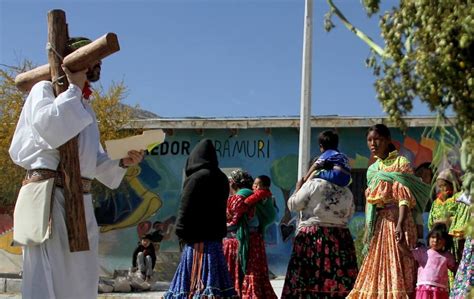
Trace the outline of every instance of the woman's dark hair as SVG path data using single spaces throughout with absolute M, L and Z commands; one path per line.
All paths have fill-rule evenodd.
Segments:
M 327 130 L 322 132 L 321 132 L 318 137 L 319 145 L 325 150 L 331 149 L 333 150 L 337 150 L 338 146 L 339 138 L 337 134 L 337 133 L 332 130 Z
M 268 176 L 264 175 L 261 175 L 257 177 L 260 181 L 262 186 L 268 188 L 270 188 L 271 184 L 271 180 Z
M 368 130 L 366 136 L 371 132 L 374 131 L 379 135 L 385 137 L 389 139 L 391 139 L 391 134 L 389 129 L 386 125 L 382 124 L 378 124 L 371 126 Z
M 244 188 L 251 189 L 253 184 L 254 180 L 250 174 L 247 172 L 239 169 L 237 170 L 232 171 L 231 175 L 231 179 L 235 185 L 238 189 Z
M 388 139 L 391 139 L 391 134 L 389 129 L 386 125 L 382 124 L 378 124 L 371 126 L 368 130 L 366 135 L 367 137 L 369 133 L 374 131 L 375 132 L 379 135 Z M 393 144 L 394 143 L 390 143 L 388 146 L 389 153 L 397 149 L 396 148 Z
M 432 236 L 436 236 L 438 239 L 442 239 L 445 240 L 445 247 L 443 250 L 443 252 L 447 251 L 453 248 L 453 241 L 452 236 L 449 235 L 447 227 L 445 223 L 436 223 L 433 227 L 428 234 L 427 239 L 427 243 L 429 246 L 429 240 Z

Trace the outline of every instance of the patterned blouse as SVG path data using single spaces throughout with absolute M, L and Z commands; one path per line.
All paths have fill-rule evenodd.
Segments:
M 443 200 L 438 197 L 433 203 L 429 214 L 428 223 L 428 228 L 431 230 L 435 222 L 445 222 L 448 226 L 451 222 L 452 218 L 456 212 L 456 205 L 455 197 L 453 196 L 443 201 Z
M 300 221 L 298 230 L 306 226 L 312 226 L 316 225 L 332 227 L 345 227 L 355 211 L 353 196 L 350 189 L 333 184 L 325 180 L 317 178 L 313 178 L 305 182 L 301 188 L 291 196 L 288 202 L 288 208 L 292 211 L 300 211 Z
M 404 186 L 400 182 L 396 181 L 392 183 L 382 180 L 377 186 L 371 190 L 367 187 L 366 192 L 366 199 L 368 203 L 376 204 L 377 208 L 381 208 L 392 205 L 403 206 L 401 205 L 406 205 L 410 208 L 412 208 L 416 205 L 416 201 L 408 187 Z M 408 160 L 405 157 L 398 155 L 398 151 L 393 151 L 384 159 L 377 158 L 378 164 L 375 163 L 370 166 L 371 168 L 377 166 L 378 168 L 374 171 L 396 172 L 413 174 L 413 171 Z
M 249 207 L 245 202 L 246 197 L 240 194 L 234 194 L 229 197 L 227 203 L 227 213 L 226 211 L 227 219 L 227 223 L 228 231 L 232 231 L 232 230 L 236 229 L 237 225 L 242 217 L 246 214 L 248 216 L 249 226 L 258 226 L 258 222 L 255 216 L 254 218 L 255 211 L 255 207 Z

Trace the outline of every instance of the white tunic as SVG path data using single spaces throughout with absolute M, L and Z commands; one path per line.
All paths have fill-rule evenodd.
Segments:
M 26 169 L 44 168 L 56 170 L 59 162 L 59 153 L 57 148 L 73 137 L 79 134 L 79 158 L 82 177 L 98 180 L 110 188 L 118 187 L 126 171 L 118 166 L 119 160 L 110 160 L 100 144 L 98 127 L 95 114 L 87 100 L 82 99 L 82 90 L 73 84 L 55 99 L 51 82 L 41 81 L 34 86 L 25 102 L 9 151 L 12 161 Z M 99 231 L 95 217 L 90 194 L 84 194 L 84 203 L 90 251 L 70 253 L 65 221 L 64 198 L 62 190 L 57 187 L 53 204 L 52 223 L 52 237 L 41 246 L 23 247 L 23 267 L 22 298 L 75 299 L 96 298 L 99 277 L 98 248 Z

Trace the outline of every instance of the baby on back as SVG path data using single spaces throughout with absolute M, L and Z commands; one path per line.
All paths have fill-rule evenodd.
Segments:
M 321 154 L 318 158 L 311 166 L 305 179 L 306 180 L 312 178 L 320 178 L 342 187 L 348 186 L 351 182 L 351 178 L 349 161 L 346 155 L 338 151 L 338 145 L 339 139 L 337 134 L 331 130 L 326 130 L 319 134 L 318 138 Z

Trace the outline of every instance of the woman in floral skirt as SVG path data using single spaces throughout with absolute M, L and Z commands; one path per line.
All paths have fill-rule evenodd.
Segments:
M 342 187 L 312 175 L 307 175 L 297 183 L 296 191 L 288 201 L 288 207 L 291 211 L 300 213 L 299 224 L 296 237 L 294 241 L 292 254 L 288 266 L 281 298 L 345 298 L 352 288 L 358 272 L 356 255 L 353 240 L 347 225 L 354 212 L 353 195 L 347 187 Z
M 255 214 L 255 207 L 248 206 L 245 202 L 246 198 L 253 194 L 252 189 L 253 179 L 247 172 L 240 170 L 236 170 L 231 173 L 231 177 L 229 181 L 232 195 L 228 198 L 227 209 L 227 236 L 224 240 L 224 252 L 233 281 L 235 289 L 242 299 L 276 299 L 277 297 L 271 285 L 268 273 L 268 267 L 265 249 L 265 245 L 262 232 L 259 228 L 259 222 L 258 218 Z

